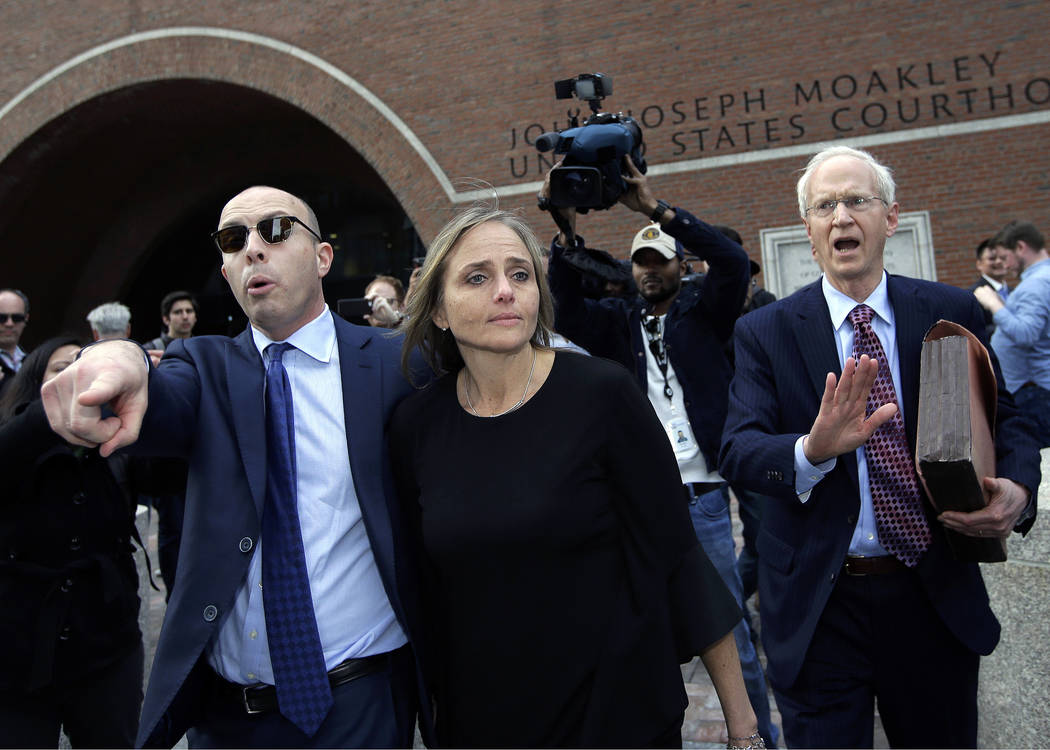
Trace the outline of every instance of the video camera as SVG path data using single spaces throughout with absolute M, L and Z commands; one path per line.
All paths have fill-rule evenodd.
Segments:
M 536 139 L 536 147 L 542 154 L 551 151 L 564 156 L 561 166 L 552 170 L 550 177 L 550 205 L 557 207 L 574 207 L 582 214 L 591 209 L 601 210 L 610 208 L 628 188 L 623 179 L 623 156 L 628 154 L 641 173 L 647 172 L 641 128 L 634 119 L 621 113 L 616 114 L 601 112 L 601 100 L 612 93 L 612 79 L 600 73 L 593 73 L 555 82 L 556 99 L 577 98 L 588 102 L 593 113 L 580 126 L 575 115 L 570 120 L 571 127 L 561 131 L 545 133 Z

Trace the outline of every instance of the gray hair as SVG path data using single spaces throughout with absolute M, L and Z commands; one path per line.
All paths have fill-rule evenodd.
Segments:
M 85 318 L 93 330 L 102 336 L 118 334 L 124 336 L 130 323 L 132 313 L 128 307 L 118 302 L 110 302 L 101 305 L 90 311 Z
M 813 174 L 819 166 L 831 158 L 839 156 L 847 156 L 855 158 L 865 163 L 872 169 L 879 195 L 889 207 L 894 202 L 896 188 L 891 169 L 877 161 L 869 152 L 847 146 L 841 145 L 829 147 L 817 153 L 810 159 L 797 183 L 797 195 L 800 214 L 805 220 L 808 195 L 808 186 Z

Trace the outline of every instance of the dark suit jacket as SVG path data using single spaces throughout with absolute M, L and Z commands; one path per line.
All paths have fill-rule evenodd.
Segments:
M 982 306 L 982 311 L 984 318 L 986 331 L 989 341 L 994 332 L 995 326 L 993 314 Z M 972 292 L 978 288 L 984 286 L 992 287 L 992 286 L 982 275 L 975 283 L 968 287 L 968 290 Z
M 167 609 L 145 698 L 137 744 L 172 746 L 195 720 L 208 667 L 204 656 L 207 645 L 216 635 L 247 573 L 252 549 L 259 538 L 265 491 L 266 452 L 264 416 L 264 370 L 249 329 L 234 339 L 219 336 L 197 337 L 173 342 L 160 366 L 150 374 L 148 411 L 135 451 L 147 455 L 177 455 L 189 460 L 186 511 L 177 579 Z M 415 645 L 419 631 L 418 592 L 410 550 L 403 537 L 384 436 L 384 427 L 395 405 L 412 390 L 399 371 L 400 342 L 382 336 L 379 329 L 354 326 L 336 317 L 335 323 L 342 377 L 346 431 L 345 444 L 366 529 L 384 587 L 400 624 Z M 425 712 L 420 725 L 429 736 L 429 700 L 420 700 Z M 340 441 L 333 436 L 332 450 L 338 450 Z
M 806 503 L 799 502 L 794 489 L 794 444 L 800 435 L 808 433 L 817 414 L 827 372 L 840 373 L 836 344 L 825 299 L 819 280 L 787 298 L 740 318 L 736 328 L 736 373 L 730 389 L 730 405 L 721 454 L 720 471 L 728 481 L 773 497 L 765 506 L 758 539 L 763 635 L 772 681 L 788 688 L 796 679 L 819 618 L 841 570 L 860 508 L 856 461 L 852 453 L 839 456 L 834 469 L 817 485 Z M 899 397 L 911 451 L 915 448 L 921 344 L 926 331 L 941 317 L 965 325 L 987 345 L 980 306 L 970 292 L 940 284 L 891 275 L 888 281 L 888 295 L 894 310 L 902 393 Z M 932 519 L 933 543 L 916 569 L 935 610 L 960 641 L 976 653 L 989 654 L 999 640 L 999 625 L 990 609 L 978 565 L 955 562 L 948 550 L 940 524 Z M 996 361 L 999 395 L 996 441 L 999 476 L 1010 478 L 1032 489 L 1033 499 L 1040 479 L 1037 444 L 1004 388 Z

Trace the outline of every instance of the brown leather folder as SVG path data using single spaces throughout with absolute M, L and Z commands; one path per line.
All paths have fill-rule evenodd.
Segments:
M 978 339 L 964 327 L 950 321 L 940 320 L 926 334 L 922 348 L 916 454 L 917 471 L 937 512 L 948 510 L 970 512 L 985 507 L 991 498 L 981 483 L 981 477 L 996 475 L 994 438 L 993 434 L 997 400 L 997 385 L 988 352 Z M 945 529 L 948 542 L 956 559 L 968 562 L 1001 562 L 1006 560 L 1006 545 L 1004 539 L 973 537 Z

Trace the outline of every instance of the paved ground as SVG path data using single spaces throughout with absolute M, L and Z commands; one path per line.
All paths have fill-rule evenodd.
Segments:
M 137 521 L 142 538 L 146 543 L 153 569 L 153 579 L 159 591 L 152 588 L 146 572 L 145 563 L 141 550 L 137 553 L 139 563 L 140 593 L 141 602 L 140 613 L 140 627 L 143 632 L 146 668 L 144 678 L 144 689 L 149 676 L 165 610 L 164 585 L 159 572 L 157 548 L 157 514 L 140 506 Z M 176 747 L 182 749 L 188 748 L 184 737 Z
M 696 659 L 681 668 L 689 700 L 682 735 L 684 748 L 724 748 L 728 738 L 715 690 L 700 660 Z M 136 553 L 140 563 L 140 595 L 142 599 L 140 622 L 144 637 L 147 670 L 146 679 L 152 662 L 165 608 L 162 582 L 157 571 L 156 534 L 156 515 L 141 508 L 138 520 L 141 536 L 146 540 L 154 570 L 154 578 L 161 592 L 150 588 L 141 551 Z M 889 745 L 876 716 L 875 748 L 888 748 Z M 741 545 L 739 524 L 734 504 L 733 513 L 737 550 Z M 769 697 L 775 723 L 779 726 L 780 716 L 771 692 Z M 752 622 L 759 631 L 760 623 L 757 612 L 752 608 Z M 760 657 L 765 665 L 765 654 L 760 648 Z M 185 739 L 175 747 L 186 748 Z M 416 747 L 422 747 L 417 734 Z M 69 747 L 67 742 L 62 747 Z

